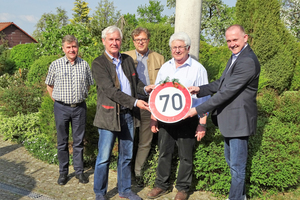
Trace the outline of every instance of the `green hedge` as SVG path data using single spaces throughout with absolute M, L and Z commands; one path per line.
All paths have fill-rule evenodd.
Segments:
M 222 74 L 231 55 L 231 52 L 229 51 L 227 46 L 215 47 L 212 46 L 202 41 L 200 41 L 200 46 L 199 61 L 206 69 L 208 74 L 209 82 L 211 82 L 221 77 Z
M 20 68 L 24 69 L 29 69 L 31 64 L 34 62 L 37 57 L 36 55 L 36 51 L 38 44 L 34 43 L 29 43 L 31 44 L 21 44 L 14 46 L 11 50 L 10 59 L 15 62 L 16 68 L 14 69 L 18 69 Z
M 36 60 L 32 64 L 29 71 L 27 75 L 27 79 L 29 83 L 33 84 L 41 81 L 46 77 L 50 64 L 54 61 L 59 58 L 57 55 L 51 55 L 49 56 L 43 56 Z
M 16 68 L 15 63 L 11 58 L 10 60 L 10 54 L 11 50 L 6 48 L 4 45 L 0 45 L 0 76 L 6 73 L 13 74 L 13 73 L 15 69 Z
M 250 142 L 250 150 L 251 160 L 248 161 L 247 170 L 250 175 L 250 182 L 248 194 L 251 196 L 255 195 L 260 196 L 264 191 L 268 191 L 268 193 L 272 193 L 283 192 L 298 185 L 300 181 L 300 129 L 298 125 L 291 123 L 285 123 L 276 117 L 272 117 L 268 119 L 263 119 L 268 123 L 265 123 L 263 129 L 258 131 L 257 136 L 253 137 Z

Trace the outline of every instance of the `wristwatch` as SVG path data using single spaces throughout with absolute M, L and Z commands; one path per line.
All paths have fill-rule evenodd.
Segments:
M 206 128 L 207 126 L 207 124 L 198 123 L 199 125 Z

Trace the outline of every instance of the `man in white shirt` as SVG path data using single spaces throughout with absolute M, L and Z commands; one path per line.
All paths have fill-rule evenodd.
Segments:
M 167 193 L 170 186 L 169 181 L 171 170 L 171 162 L 175 144 L 177 144 L 180 163 L 176 184 L 178 192 L 175 197 L 175 200 L 184 200 L 188 198 L 188 192 L 190 188 L 192 180 L 193 152 L 196 140 L 195 136 L 199 142 L 204 137 L 206 130 L 206 124 L 207 114 L 199 117 L 198 116 L 170 124 L 159 121 L 153 116 L 151 116 L 151 130 L 155 133 L 159 131 L 158 139 L 159 151 L 159 157 L 157 169 L 157 175 L 154 187 L 147 196 L 151 199 L 154 199 L 162 195 Z M 189 56 L 191 41 L 188 35 L 183 32 L 179 32 L 172 35 L 170 38 L 169 44 L 173 58 L 164 64 L 159 71 L 156 80 L 156 84 L 167 79 L 169 76 L 169 80 L 176 79 L 183 85 L 186 87 L 203 85 L 208 83 L 207 73 L 205 68 L 198 62 Z M 198 98 L 194 95 L 192 97 L 192 107 L 199 105 L 207 100 L 209 96 Z

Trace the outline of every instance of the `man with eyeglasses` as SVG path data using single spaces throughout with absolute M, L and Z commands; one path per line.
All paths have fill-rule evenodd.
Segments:
M 133 30 L 131 35 L 134 45 L 136 49 L 124 53 L 129 55 L 133 58 L 138 75 L 141 81 L 146 85 L 153 85 L 155 81 L 158 72 L 160 68 L 164 62 L 164 57 L 158 53 L 151 51 L 148 47 L 150 40 L 150 34 L 149 30 L 145 28 L 140 27 Z M 134 168 L 137 186 L 142 188 L 143 184 L 142 168 L 145 162 L 151 148 L 151 143 L 153 136 L 150 127 L 150 112 L 146 110 L 140 110 L 141 118 L 139 130 L 139 139 L 137 152 L 135 162 L 135 168 Z M 138 98 L 148 102 L 148 96 L 138 94 Z
M 157 170 L 156 168 L 157 176 L 155 182 L 155 186 L 147 196 L 150 199 L 154 199 L 168 192 L 170 185 L 169 181 L 171 172 L 171 168 L 172 155 L 174 151 L 175 143 L 178 147 L 178 152 L 180 163 L 178 170 L 177 181 L 175 186 L 178 191 L 175 197 L 175 200 L 183 200 L 187 199 L 192 180 L 193 156 L 194 145 L 196 141 L 195 136 L 199 142 L 204 137 L 206 130 L 206 124 L 207 114 L 199 117 L 195 116 L 175 123 L 166 123 L 159 121 L 153 116 L 151 116 L 151 130 L 155 133 L 159 131 L 158 139 L 159 156 Z M 177 79 L 179 83 L 187 87 L 191 85 L 196 86 L 206 84 L 208 83 L 207 71 L 203 66 L 189 55 L 191 41 L 188 35 L 182 31 L 174 34 L 170 37 L 169 44 L 173 58 L 164 64 L 159 71 L 155 83 L 158 84 L 169 77 L 169 80 Z M 210 96 L 198 98 L 194 94 L 192 97 L 192 107 L 197 106 L 208 100 Z

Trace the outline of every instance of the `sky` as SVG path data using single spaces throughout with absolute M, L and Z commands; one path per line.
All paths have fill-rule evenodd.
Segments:
M 56 14 L 56 8 L 59 7 L 66 10 L 68 15 L 69 19 L 72 18 L 73 9 L 75 0 L 0 0 L 0 22 L 13 22 L 19 27 L 26 32 L 31 35 L 35 29 L 35 25 L 44 13 L 52 13 Z M 129 13 L 132 14 L 136 14 L 138 6 L 142 6 L 149 5 L 149 0 L 109 0 L 109 2 L 114 2 L 114 6 L 116 7 L 116 10 L 120 10 L 121 14 L 125 14 Z M 101 0 L 85 0 L 88 4 L 89 8 L 91 8 L 90 15 L 92 15 Z M 165 6 L 164 13 L 163 11 L 163 15 L 172 15 L 175 11 L 175 9 L 169 9 L 164 5 L 166 5 L 167 0 L 160 0 L 161 4 Z M 235 6 L 236 0 L 223 0 L 224 3 L 231 7 Z

